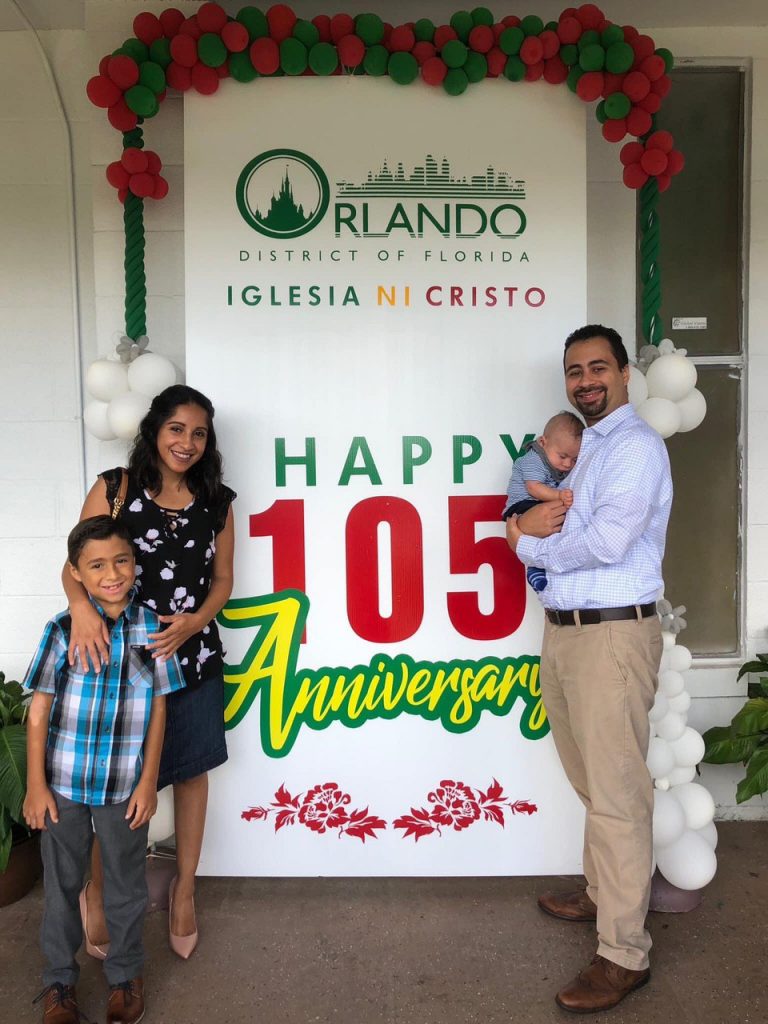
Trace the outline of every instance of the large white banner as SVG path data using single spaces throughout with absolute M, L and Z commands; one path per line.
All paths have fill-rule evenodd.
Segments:
M 581 809 L 563 777 L 541 703 L 537 674 L 543 615 L 518 563 L 506 547 L 500 515 L 513 457 L 563 404 L 562 339 L 586 318 L 585 112 L 565 89 L 485 81 L 457 100 L 427 86 L 349 78 L 263 80 L 246 87 L 228 80 L 214 97 L 185 96 L 185 205 L 188 381 L 211 395 L 228 482 L 238 491 L 235 589 L 221 628 L 228 653 L 226 708 L 230 762 L 213 774 L 202 872 L 219 875 L 544 874 L 579 870 Z

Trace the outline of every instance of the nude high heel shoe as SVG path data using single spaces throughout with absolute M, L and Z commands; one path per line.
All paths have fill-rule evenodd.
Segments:
M 181 936 L 175 935 L 171 929 L 171 922 L 172 918 L 174 893 L 177 880 L 175 876 L 170 885 L 169 892 L 169 941 L 171 949 L 179 956 L 185 960 L 189 958 L 195 949 L 198 941 L 198 932 L 197 927 L 191 935 Z
M 101 945 L 94 945 L 90 940 L 88 930 L 87 897 L 87 890 L 91 883 L 90 879 L 81 891 L 79 897 L 79 904 L 85 942 L 85 946 L 87 954 L 98 960 L 104 961 L 109 953 L 110 943 L 107 942 Z

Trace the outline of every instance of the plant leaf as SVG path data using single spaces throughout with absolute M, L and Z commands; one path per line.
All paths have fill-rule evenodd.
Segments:
M 6 808 L 0 806 L 0 875 L 4 872 L 7 866 L 12 844 L 12 831 L 10 817 Z
M 704 762 L 712 764 L 724 764 L 745 762 L 750 758 L 760 741 L 760 735 L 748 736 L 735 736 L 730 726 L 712 727 L 703 734 L 705 746 Z
M 747 765 L 747 776 L 738 784 L 736 796 L 737 803 L 742 803 L 754 796 L 768 791 L 768 747 L 762 747 L 754 753 Z
M 740 667 L 737 677 L 737 681 L 741 679 L 746 674 L 763 672 L 768 666 L 768 661 L 764 661 L 765 655 L 758 655 L 758 660 L 747 662 Z
M 0 729 L 0 805 L 6 807 L 14 820 L 21 822 L 22 807 L 26 788 L 27 762 L 26 745 L 26 728 L 21 725 L 11 725 Z

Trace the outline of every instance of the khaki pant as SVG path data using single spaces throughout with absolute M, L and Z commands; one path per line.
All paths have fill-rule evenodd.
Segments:
M 645 927 L 651 878 L 653 789 L 646 763 L 649 735 L 648 713 L 653 703 L 662 648 L 660 625 L 656 615 L 642 620 L 625 620 L 582 626 L 559 626 L 546 622 L 541 662 L 542 695 L 557 750 L 567 776 L 586 809 L 583 862 L 588 894 L 597 905 L 598 954 L 622 966 L 636 970 L 647 968 L 651 938 Z

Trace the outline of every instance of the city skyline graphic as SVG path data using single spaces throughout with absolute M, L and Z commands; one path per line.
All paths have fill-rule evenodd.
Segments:
M 445 155 L 440 163 L 432 154 L 427 154 L 423 165 L 416 165 L 407 178 L 402 161 L 398 161 L 395 170 L 390 169 L 387 157 L 377 172 L 369 170 L 365 182 L 355 183 L 343 179 L 337 181 L 337 196 L 361 198 L 403 196 L 430 198 L 525 198 L 525 180 L 515 179 L 506 171 L 497 171 L 489 164 L 483 173 L 470 176 L 453 177 L 449 160 Z

